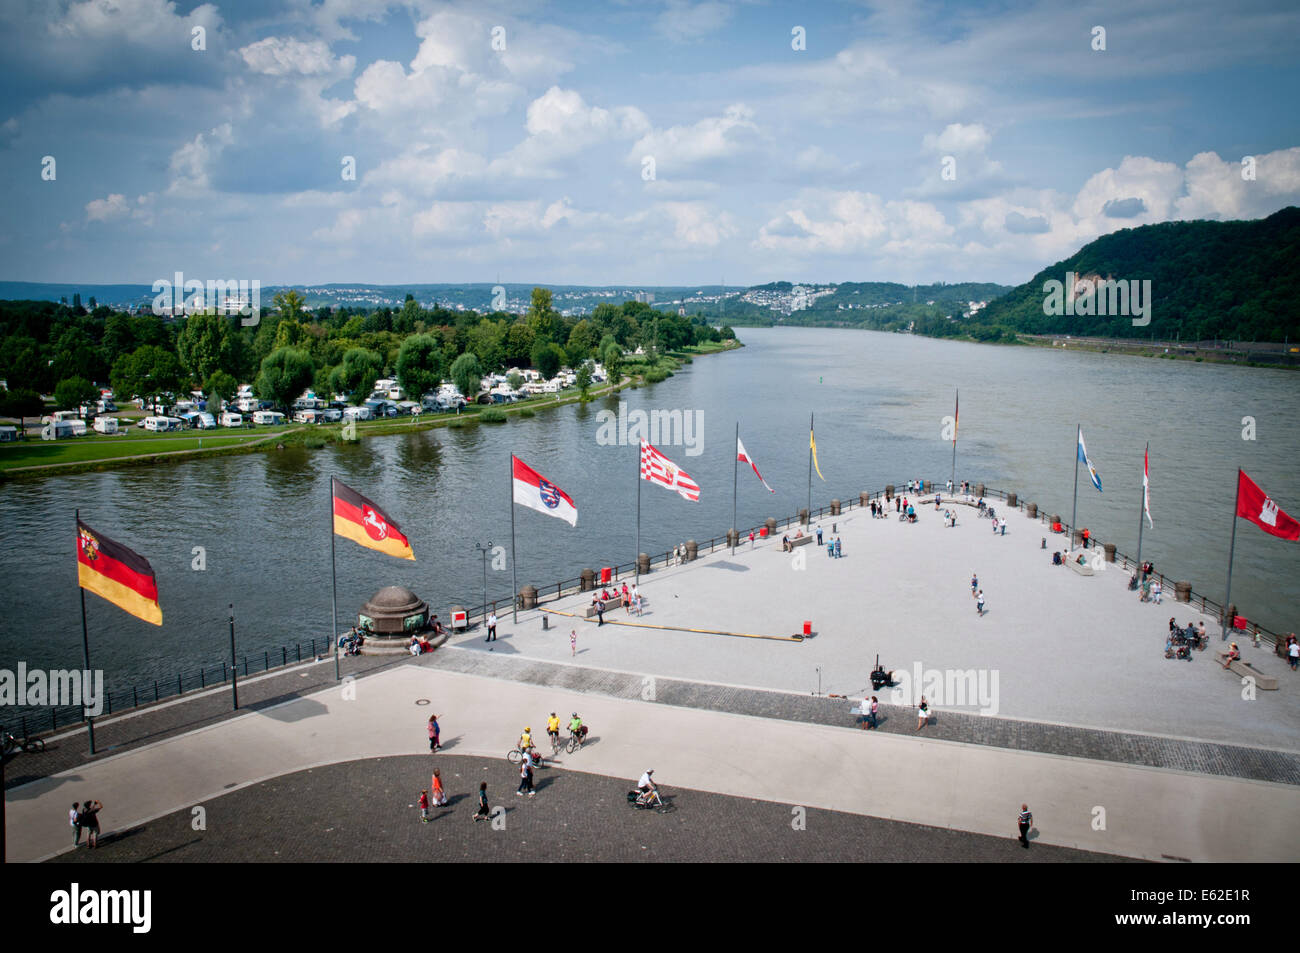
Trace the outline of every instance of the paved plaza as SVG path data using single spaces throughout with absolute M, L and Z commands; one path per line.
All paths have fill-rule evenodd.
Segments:
M 801 643 L 636 627 L 636 618 L 617 608 L 605 619 L 633 625 L 606 625 L 555 615 L 544 632 L 539 611 L 522 613 L 516 625 L 505 614 L 497 641 L 488 645 L 475 630 L 452 641 L 465 648 L 644 674 L 800 692 L 870 695 L 868 677 L 878 653 L 884 667 L 913 676 L 919 666 L 923 691 L 931 670 L 947 683 L 946 673 L 975 672 L 996 704 L 978 704 L 974 693 L 951 698 L 963 685 L 927 697 L 933 706 L 1051 723 L 1132 731 L 1300 751 L 1300 679 L 1265 641 L 1259 649 L 1239 637 L 1244 658 L 1281 685 L 1245 701 L 1241 680 L 1216 664 L 1214 652 L 1221 647 L 1216 620 L 1172 599 L 1144 604 L 1127 587 L 1129 574 L 1114 565 L 1089 577 L 1050 562 L 1066 539 L 1017 511 L 1007 511 L 1007 534 L 994 536 L 990 521 L 961 505 L 957 527 L 945 527 L 932 504 L 919 507 L 916 525 L 872 517 L 862 509 L 815 524 L 842 537 L 843 558 L 832 559 L 814 543 L 784 554 L 777 539 L 703 555 L 694 563 L 657 570 L 642 578 L 646 624 L 787 636 L 811 622 L 813 637 Z M 1212 645 L 1188 662 L 1163 657 L 1169 617 L 1183 624 L 1204 619 Z M 545 603 L 544 608 L 581 613 L 591 598 L 580 595 Z M 978 617 L 969 585 L 974 572 L 986 596 L 986 613 Z M 578 629 L 577 655 L 570 655 L 569 632 Z

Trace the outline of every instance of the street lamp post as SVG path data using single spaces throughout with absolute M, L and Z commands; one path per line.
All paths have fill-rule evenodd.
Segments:
M 487 598 L 486 571 L 487 557 L 491 550 L 493 545 L 489 540 L 485 546 L 476 542 L 476 548 L 480 553 L 482 557 L 483 593 L 482 612 L 485 621 L 487 618 Z

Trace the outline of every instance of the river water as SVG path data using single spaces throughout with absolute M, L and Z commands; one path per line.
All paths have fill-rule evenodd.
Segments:
M 665 382 L 508 423 L 371 438 L 356 446 L 261 453 L 0 484 L 0 574 L 7 609 L 0 618 L 0 667 L 81 667 L 81 637 L 74 543 L 74 509 L 90 525 L 147 556 L 157 575 L 165 625 L 153 628 L 88 595 L 92 665 L 104 669 L 109 690 L 219 662 L 228 655 L 227 604 L 235 603 L 240 652 L 259 653 L 330 631 L 330 478 L 334 475 L 386 509 L 411 540 L 417 561 L 403 562 L 337 539 L 339 612 L 345 626 L 374 591 L 392 583 L 412 588 L 444 618 L 451 604 L 479 605 L 484 567 L 474 543 L 505 547 L 487 569 L 488 598 L 508 600 L 511 587 L 509 455 L 513 452 L 569 493 L 580 511 L 577 527 L 516 507 L 518 584 L 553 585 L 584 568 L 629 563 L 636 553 L 638 449 L 600 441 L 601 410 L 678 410 L 703 416 L 697 445 L 661 447 L 702 486 L 701 501 L 692 504 L 656 485 L 641 483 L 641 552 L 662 553 L 680 541 L 721 536 L 731 524 L 734 427 L 775 493 L 768 493 L 747 469 L 739 474 L 739 526 L 791 515 L 808 502 L 808 415 L 815 413 L 821 479 L 812 475 L 813 507 L 916 477 L 945 481 L 951 469 L 951 443 L 941 433 L 957 387 L 961 393 L 957 476 L 1012 491 L 1069 520 L 1078 422 L 1105 492 L 1080 479 L 1078 524 L 1136 553 L 1143 444 L 1150 440 L 1153 527 L 1144 532 L 1143 556 L 1211 598 L 1223 598 L 1236 468 L 1241 466 L 1292 515 L 1300 515 L 1300 378 L 1292 372 L 1044 349 L 987 346 L 857 330 L 742 329 L 743 349 L 699 359 Z M 1268 536 L 1244 520 L 1238 527 L 1232 599 L 1244 614 L 1274 629 L 1300 629 L 1300 546 Z M 1243 416 L 1255 420 L 1255 440 L 1243 439 Z M 195 547 L 203 547 L 204 569 L 196 569 Z

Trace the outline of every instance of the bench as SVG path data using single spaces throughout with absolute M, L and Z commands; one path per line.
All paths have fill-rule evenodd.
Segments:
M 788 541 L 791 547 L 798 547 L 813 542 L 815 538 L 813 534 L 805 534 L 804 536 L 796 538 L 791 537 Z
M 1084 556 L 1084 561 L 1080 563 L 1077 555 L 1063 556 L 1064 563 L 1077 573 L 1081 575 L 1088 576 L 1094 575 L 1094 571 L 1091 566 L 1088 558 Z
M 604 600 L 604 608 L 606 612 L 623 606 L 622 595 L 615 595 L 608 600 Z M 596 607 L 593 605 L 588 605 L 585 609 L 584 617 L 589 619 L 597 615 Z
M 1261 690 L 1277 690 L 1278 686 L 1277 679 L 1261 673 L 1247 662 L 1237 658 L 1227 666 L 1228 670 L 1239 676 L 1253 679 L 1257 688 Z M 1221 666 L 1228 654 L 1228 651 L 1219 651 L 1215 654 Z

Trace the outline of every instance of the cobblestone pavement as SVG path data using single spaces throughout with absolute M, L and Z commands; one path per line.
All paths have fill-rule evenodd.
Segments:
M 794 806 L 666 787 L 675 810 L 668 815 L 636 810 L 625 802 L 632 781 L 551 768 L 537 771 L 535 799 L 516 797 L 517 769 L 501 760 L 438 754 L 353 761 L 290 774 L 231 793 L 204 804 L 206 830 L 194 831 L 192 809 L 182 810 L 129 830 L 114 831 L 108 811 L 100 848 L 64 853 L 51 863 L 160 862 L 428 862 L 432 861 L 739 862 L 1124 862 L 1127 858 L 1039 844 L 1026 851 L 1018 846 L 1013 814 L 1008 819 L 1008 837 L 1002 838 L 831 811 L 808 809 L 805 830 L 794 830 Z M 447 807 L 430 810 L 431 822 L 421 823 L 416 802 L 436 763 L 451 801 Z M 494 822 L 472 820 L 479 781 L 488 781 L 491 804 L 505 810 Z
M 947 711 L 937 712 L 924 732 L 928 738 L 1105 761 L 1300 785 L 1300 755 L 1281 751 L 1088 728 L 1064 726 Z M 855 718 L 847 712 L 859 701 L 701 683 L 654 677 L 651 693 L 645 675 L 591 669 L 451 646 L 437 652 L 428 663 L 444 669 L 604 695 L 791 721 L 830 725 L 852 724 Z M 881 703 L 880 731 L 914 735 L 915 709 Z

